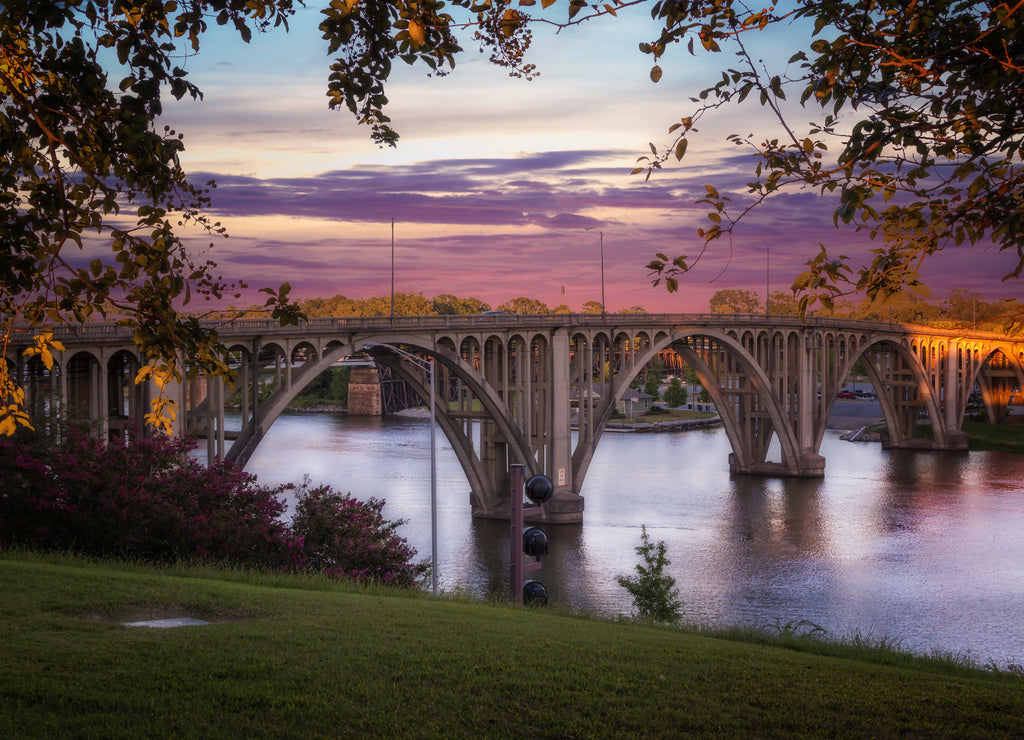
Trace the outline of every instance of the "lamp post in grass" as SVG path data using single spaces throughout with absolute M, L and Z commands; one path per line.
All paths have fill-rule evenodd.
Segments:
M 428 377 L 430 389 L 429 396 L 430 426 L 430 468 L 431 550 L 431 580 L 432 594 L 437 597 L 438 591 L 437 544 L 437 505 L 436 422 L 435 359 L 431 357 L 425 359 L 412 354 L 394 345 L 383 343 L 365 342 L 362 347 L 371 351 L 376 350 L 390 350 L 428 373 Z

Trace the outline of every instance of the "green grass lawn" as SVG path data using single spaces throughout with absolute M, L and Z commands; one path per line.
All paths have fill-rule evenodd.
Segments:
M 1019 423 L 991 424 L 984 422 L 975 422 L 965 421 L 962 425 L 962 430 L 969 435 L 969 449 L 975 451 L 995 451 L 1015 453 L 1024 452 L 1024 424 Z M 932 435 L 930 424 L 920 424 L 917 434 L 924 438 L 931 439 Z M 883 432 L 888 428 L 884 422 L 870 426 L 868 431 L 875 432 Z
M 1000 424 L 994 425 L 986 423 L 964 421 L 963 430 L 970 436 L 970 450 L 993 450 L 1007 452 L 1024 452 L 1024 424 Z
M 423 738 L 772 737 L 1020 737 L 1024 729 L 1024 680 L 1019 675 L 912 657 L 893 650 L 867 650 L 785 637 L 738 640 L 680 629 L 592 619 L 561 613 L 342 586 L 321 579 L 248 574 L 204 569 L 163 569 L 6 552 L 0 558 L 0 738 L 323 737 Z M 145 618 L 187 617 L 211 621 L 211 625 L 166 629 L 127 627 L 121 623 Z

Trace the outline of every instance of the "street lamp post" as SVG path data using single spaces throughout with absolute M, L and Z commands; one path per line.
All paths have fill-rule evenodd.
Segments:
M 605 292 L 604 259 L 603 236 L 603 230 L 599 230 L 600 248 L 600 259 L 601 281 L 601 304 L 602 314 L 606 313 Z M 595 227 L 586 227 L 586 230 L 595 230 Z
M 393 320 L 395 316 L 395 218 L 391 216 L 391 269 L 390 292 L 390 315 Z M 379 212 L 374 215 L 387 215 L 383 212 Z
M 394 319 L 395 315 L 395 220 L 393 216 L 391 219 L 391 277 L 390 300 L 390 306 L 391 318 Z
M 431 519 L 431 578 L 432 594 L 436 597 L 438 593 L 437 540 L 437 494 L 436 437 L 436 419 L 435 360 L 432 356 L 425 360 L 396 346 L 384 343 L 364 342 L 363 347 L 371 350 L 379 348 L 390 350 L 400 355 L 428 373 L 430 389 L 429 397 L 430 419 L 430 456 L 431 478 L 430 497 Z

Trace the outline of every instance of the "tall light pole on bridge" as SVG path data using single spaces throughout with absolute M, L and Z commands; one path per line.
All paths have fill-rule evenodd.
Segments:
M 600 265 L 601 287 L 601 306 L 602 314 L 606 314 L 605 291 L 604 260 L 603 235 L 603 230 L 596 229 L 596 227 L 586 227 L 586 230 L 598 230 L 600 239 Z
M 392 215 L 390 219 L 391 225 L 391 269 L 390 292 L 390 315 L 393 320 L 395 316 L 395 219 Z M 374 215 L 388 215 L 383 212 L 379 212 Z
M 363 348 L 368 350 L 381 349 L 389 350 L 408 360 L 421 369 L 427 371 L 430 388 L 429 399 L 430 421 L 430 459 L 431 475 L 430 497 L 431 519 L 431 578 L 432 594 L 436 597 L 438 593 L 437 540 L 437 494 L 436 437 L 436 421 L 435 360 L 432 356 L 425 359 L 412 354 L 394 345 L 384 343 L 364 342 Z

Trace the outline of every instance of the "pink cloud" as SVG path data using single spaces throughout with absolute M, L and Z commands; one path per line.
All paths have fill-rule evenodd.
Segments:
M 358 166 L 307 177 L 259 178 L 234 175 L 218 177 L 212 213 L 227 225 L 232 238 L 217 242 L 211 255 L 227 275 L 235 275 L 255 286 L 291 282 L 295 296 L 344 294 L 355 298 L 383 294 L 390 290 L 391 218 L 396 220 L 396 290 L 433 296 L 441 292 L 475 296 L 496 305 L 518 295 L 537 297 L 552 306 L 565 302 L 575 309 L 602 294 L 598 229 L 604 231 L 604 280 L 609 310 L 640 304 L 652 311 L 703 311 L 715 290 L 740 287 L 764 293 L 770 249 L 770 290 L 786 290 L 822 242 L 832 251 L 863 261 L 875 244 L 850 228 L 834 228 L 831 201 L 810 193 L 787 193 L 760 207 L 738 226 L 732 238 L 711 245 L 675 296 L 652 286 L 645 266 L 656 252 L 697 256 L 703 246 L 695 230 L 705 223 L 707 207 L 695 205 L 708 181 L 734 195 L 737 212 L 744 201 L 750 157 L 726 159 L 695 174 L 682 167 L 659 172 L 648 181 L 628 174 L 632 152 L 552 151 L 507 158 L 445 159 L 390 166 Z M 950 249 L 933 257 L 924 273 L 937 297 L 956 287 L 977 290 L 990 299 L 1019 295 L 1019 284 L 1000 282 L 1013 260 L 981 245 L 970 249 Z M 622 160 L 622 169 L 608 163 Z

